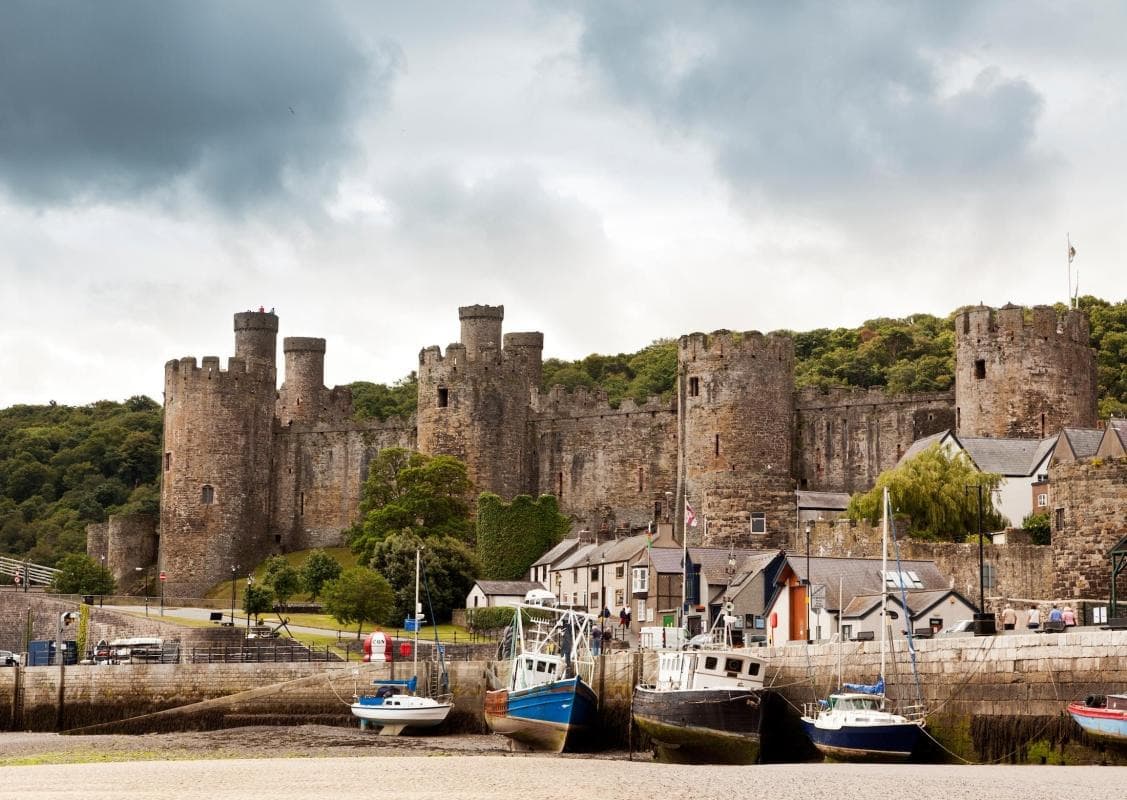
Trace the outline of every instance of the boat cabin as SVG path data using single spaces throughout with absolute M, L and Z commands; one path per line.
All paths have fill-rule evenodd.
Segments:
M 513 664 L 513 674 L 511 684 L 513 690 L 528 688 L 558 680 L 563 674 L 565 668 L 563 660 L 557 656 L 538 653 L 531 653 L 520 656 Z
M 657 689 L 662 690 L 680 689 L 687 690 L 726 688 L 763 688 L 764 662 L 758 658 L 731 650 L 713 651 L 701 650 L 697 651 L 678 651 L 661 654 L 659 658 Z
M 884 711 L 884 697 L 879 695 L 853 694 L 834 694 L 829 697 L 827 710 L 850 711 Z

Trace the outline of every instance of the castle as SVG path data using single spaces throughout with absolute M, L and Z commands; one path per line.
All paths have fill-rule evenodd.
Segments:
M 325 339 L 284 338 L 285 380 L 278 389 L 275 359 L 279 317 L 263 310 L 234 315 L 235 353 L 223 369 L 217 357 L 178 359 L 165 364 L 165 411 L 159 540 L 127 549 L 154 553 L 171 595 L 196 595 L 274 552 L 338 545 L 354 518 L 369 463 L 381 448 L 397 446 L 464 459 L 477 488 L 510 498 L 518 494 L 553 494 L 581 528 L 639 529 L 654 519 L 673 519 L 686 500 L 709 525 L 698 534 L 706 543 L 761 548 L 785 547 L 796 529 L 796 489 L 849 492 L 868 488 L 916 439 L 951 427 L 968 436 L 1046 436 L 1067 426 L 1095 427 L 1095 365 L 1087 319 L 1077 310 L 1058 315 L 1051 307 L 969 308 L 956 317 L 956 383 L 953 391 L 895 396 L 876 390 L 795 389 L 793 339 L 784 333 L 689 333 L 678 340 L 678 385 L 672 400 L 625 401 L 614 409 L 601 394 L 583 389 L 541 391 L 543 333 L 502 333 L 503 306 L 460 307 L 461 339 L 444 350 L 428 346 L 418 356 L 418 414 L 410 419 L 355 421 L 348 387 L 324 387 Z

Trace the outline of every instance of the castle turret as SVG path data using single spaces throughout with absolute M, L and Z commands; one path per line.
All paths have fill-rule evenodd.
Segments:
M 507 499 L 534 490 L 529 424 L 531 389 L 539 385 L 542 365 L 543 334 L 535 332 L 510 333 L 502 337 L 503 306 L 472 306 L 459 308 L 463 341 L 449 346 L 444 354 L 435 346 L 420 352 L 418 379 L 418 447 L 423 453 L 451 455 L 465 461 L 477 489 L 496 493 Z
M 284 382 L 279 393 L 278 414 L 281 424 L 285 425 L 293 421 L 307 421 L 319 418 L 326 389 L 324 385 L 324 358 L 327 344 L 323 338 L 299 337 L 286 337 L 283 342 L 285 365 Z
M 170 595 L 199 596 L 216 583 L 231 578 L 231 568 L 248 569 L 269 549 L 267 534 L 276 379 L 273 350 L 279 321 L 273 313 L 248 312 L 235 315 L 236 355 L 221 370 L 219 357 L 205 357 L 199 366 L 193 357 L 170 361 L 165 366 L 164 445 L 161 488 L 160 567 L 169 575 L 165 588 Z
M 680 438 L 680 494 L 708 524 L 704 544 L 761 547 L 783 547 L 793 529 L 795 512 L 792 476 L 792 428 L 794 412 L 794 341 L 787 335 L 719 331 L 709 335 L 696 333 L 680 337 L 678 359 L 678 395 Z M 690 544 L 697 545 L 704 537 L 703 523 L 698 521 L 698 529 L 689 533 Z
M 997 310 L 983 306 L 967 309 L 956 316 L 956 427 L 963 436 L 1042 438 L 1057 434 L 1064 426 L 1094 428 L 1097 420 L 1095 355 L 1090 346 L 1088 320 L 1080 310 L 1069 310 L 1060 315 L 1050 306 L 1035 306 L 1031 311 L 1009 304 Z

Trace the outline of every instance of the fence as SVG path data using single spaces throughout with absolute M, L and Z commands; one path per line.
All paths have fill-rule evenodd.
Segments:
M 330 646 L 307 646 L 291 641 L 279 641 L 247 648 L 234 645 L 193 646 L 182 651 L 184 663 L 264 663 L 295 662 L 324 662 L 350 660 L 350 650 L 346 650 L 344 658 Z

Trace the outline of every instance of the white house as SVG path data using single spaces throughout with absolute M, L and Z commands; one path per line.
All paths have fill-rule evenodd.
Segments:
M 466 608 L 509 607 L 515 607 L 523 600 L 527 592 L 533 589 L 545 589 L 539 581 L 497 581 L 477 580 L 466 597 Z

